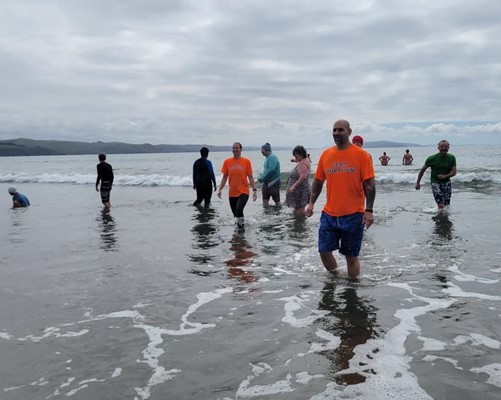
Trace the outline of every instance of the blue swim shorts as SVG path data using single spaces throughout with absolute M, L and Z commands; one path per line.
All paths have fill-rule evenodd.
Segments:
M 334 217 L 322 212 L 319 231 L 318 251 L 321 253 L 331 252 L 335 250 L 339 250 L 340 254 L 350 257 L 355 257 L 359 255 L 363 238 L 364 226 L 362 212 L 340 217 Z

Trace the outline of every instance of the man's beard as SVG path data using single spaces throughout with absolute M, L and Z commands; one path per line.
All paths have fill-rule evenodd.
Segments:
M 336 145 L 342 145 L 345 143 L 345 139 L 344 136 L 334 136 L 334 141 Z

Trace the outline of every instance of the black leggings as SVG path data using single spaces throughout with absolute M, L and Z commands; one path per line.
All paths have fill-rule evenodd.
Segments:
M 193 204 L 194 205 L 196 206 L 200 204 L 204 201 L 204 205 L 207 206 L 209 205 L 211 200 L 212 194 L 212 183 L 210 182 L 207 184 L 201 184 L 197 185 L 196 190 L 197 198 Z
M 247 202 L 249 198 L 249 194 L 242 194 L 238 197 L 229 197 L 230 206 L 234 217 L 244 217 L 243 211 Z

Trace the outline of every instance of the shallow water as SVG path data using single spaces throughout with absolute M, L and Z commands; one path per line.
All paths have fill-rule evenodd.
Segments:
M 428 187 L 418 191 L 392 183 L 379 185 L 376 203 L 376 224 L 366 232 L 361 255 L 363 273 L 358 281 L 348 281 L 343 260 L 337 277 L 326 273 L 315 250 L 321 199 L 311 220 L 293 216 L 288 209 L 277 207 L 262 208 L 258 202 L 247 204 L 245 230 L 236 230 L 226 199 L 215 199 L 209 210 L 192 208 L 194 192 L 188 187 L 124 185 L 113 188 L 111 212 L 102 212 L 94 185 L 59 183 L 16 182 L 34 204 L 28 209 L 11 210 L 5 198 L 0 214 L 5 228 L 1 231 L 0 354 L 1 398 L 6 400 L 63 398 L 86 399 L 365 399 L 478 399 L 498 399 L 501 384 L 500 287 L 499 214 L 496 194 L 469 187 L 455 188 L 450 212 L 438 216 Z

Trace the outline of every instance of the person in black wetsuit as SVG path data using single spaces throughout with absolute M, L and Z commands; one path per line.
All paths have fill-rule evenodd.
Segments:
M 110 199 L 110 191 L 111 191 L 114 178 L 113 170 L 111 165 L 105 161 L 106 159 L 106 154 L 102 153 L 98 157 L 100 162 L 97 166 L 97 177 L 95 187 L 96 191 L 100 191 L 101 199 L 103 204 L 105 208 L 111 208 Z M 101 183 L 100 188 L 98 188 L 100 181 Z
M 193 187 L 196 191 L 198 197 L 192 205 L 196 206 L 200 205 L 203 200 L 204 202 L 204 206 L 208 207 L 210 203 L 212 194 L 212 184 L 215 192 L 217 188 L 215 176 L 211 161 L 207 159 L 210 150 L 206 147 L 202 147 L 200 151 L 201 157 L 194 162 L 193 167 Z

